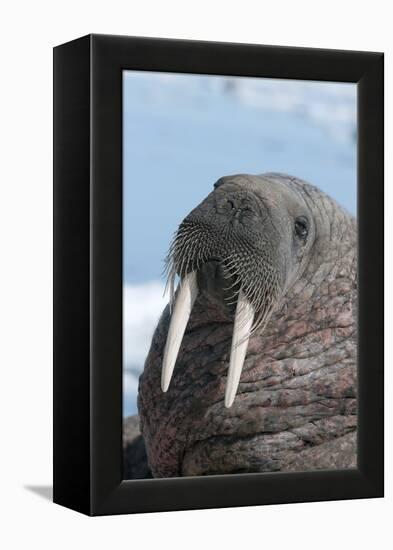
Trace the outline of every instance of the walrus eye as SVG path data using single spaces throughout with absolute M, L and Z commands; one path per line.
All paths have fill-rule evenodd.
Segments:
M 309 229 L 308 226 L 308 220 L 304 217 L 297 217 L 295 221 L 295 232 L 298 237 L 302 239 L 304 239 L 307 237 Z

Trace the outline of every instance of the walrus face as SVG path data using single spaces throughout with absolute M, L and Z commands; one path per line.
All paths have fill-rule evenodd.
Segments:
M 195 299 L 200 291 L 235 317 L 225 400 L 226 407 L 230 407 L 234 401 L 250 336 L 257 328 L 264 326 L 286 292 L 303 271 L 308 253 L 315 238 L 314 222 L 310 211 L 302 197 L 283 183 L 273 182 L 266 178 L 260 178 L 256 181 L 245 175 L 223 177 L 216 182 L 214 191 L 183 220 L 176 233 L 167 257 L 168 284 L 171 290 L 171 306 L 173 310 L 164 353 L 161 386 L 167 392 L 183 336 Z M 174 285 L 176 274 L 180 277 L 180 284 L 175 298 Z

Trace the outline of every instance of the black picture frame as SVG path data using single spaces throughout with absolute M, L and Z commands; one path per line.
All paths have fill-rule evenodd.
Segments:
M 89 35 L 54 48 L 54 502 L 89 515 L 97 515 L 375 497 L 383 496 L 383 108 L 383 53 L 378 53 L 99 35 Z M 358 83 L 358 226 L 359 248 L 358 388 L 358 468 L 349 470 L 312 471 L 297 473 L 267 473 L 162 479 L 122 480 L 122 73 L 123 69 L 346 82 Z

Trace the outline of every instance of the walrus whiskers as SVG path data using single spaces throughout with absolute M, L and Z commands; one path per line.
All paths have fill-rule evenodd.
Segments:
M 163 357 L 161 387 L 164 392 L 168 390 L 182 340 L 191 312 L 192 307 L 198 293 L 197 274 L 201 267 L 212 258 L 220 265 L 224 281 L 229 279 L 229 285 L 223 285 L 223 291 L 229 293 L 224 299 L 227 306 L 235 306 L 235 314 L 225 399 L 225 406 L 230 407 L 233 403 L 238 387 L 250 336 L 253 332 L 265 322 L 271 313 L 278 294 L 278 286 L 273 267 L 266 259 L 261 263 L 247 241 L 229 234 L 222 235 L 214 234 L 215 246 L 212 246 L 212 229 L 201 223 L 186 218 L 180 225 L 170 245 L 165 270 L 168 278 L 166 288 L 170 288 L 170 305 L 171 319 Z M 176 274 L 181 278 L 176 298 L 174 290 Z M 254 276 L 250 275 L 250 267 L 253 267 Z

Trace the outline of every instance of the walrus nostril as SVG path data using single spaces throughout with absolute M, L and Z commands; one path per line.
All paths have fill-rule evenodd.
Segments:
M 216 206 L 216 211 L 220 214 L 238 219 L 244 216 L 249 216 L 254 213 L 254 209 L 251 198 L 247 194 L 241 193 L 243 194 L 233 194 L 221 196 L 217 197 Z

